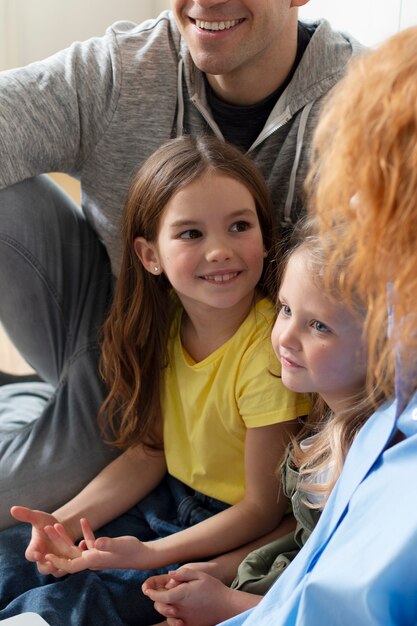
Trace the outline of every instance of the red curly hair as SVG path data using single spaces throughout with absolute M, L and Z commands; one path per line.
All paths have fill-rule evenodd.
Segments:
M 408 371 L 410 386 L 416 387 L 414 360 L 417 349 L 416 317 L 417 309 L 417 28 L 410 28 L 395 35 L 378 48 L 353 61 L 346 76 L 333 91 L 324 109 L 315 135 L 313 164 L 308 180 L 310 210 L 317 216 L 320 232 L 329 254 L 328 277 L 333 281 L 332 268 L 345 264 L 345 269 L 339 277 L 339 286 L 346 300 L 351 302 L 359 296 L 367 308 L 366 328 L 369 344 L 369 372 L 374 382 L 390 393 L 394 378 L 395 352 L 400 344 L 407 347 L 407 355 L 403 350 L 404 371 Z M 387 287 L 391 292 L 395 323 L 391 338 L 387 341 Z

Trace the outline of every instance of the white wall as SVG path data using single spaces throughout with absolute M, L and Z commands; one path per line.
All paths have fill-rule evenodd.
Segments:
M 158 14 L 164 10 L 170 8 L 170 0 L 154 0 L 154 7 Z
M 417 25 L 417 4 L 416 0 L 403 0 L 401 10 L 400 26 L 403 28 L 413 25 Z
M 335 28 L 349 32 L 363 43 L 372 46 L 377 44 L 381 41 L 399 30 L 412 25 L 417 25 L 417 0 L 389 0 L 385 2 L 381 0 L 310 0 L 308 4 L 300 9 L 299 14 L 301 18 L 314 19 L 318 17 L 326 17 Z
M 82 40 L 95 35 L 101 35 L 109 24 L 119 19 L 128 19 L 138 22 L 158 14 L 169 6 L 169 0 L 89 0 L 0 0 L 0 69 L 21 65 L 45 57 L 77 40 Z M 334 0 L 310 0 L 308 4 L 300 9 L 300 16 L 310 20 L 319 17 L 326 17 L 336 28 L 350 32 L 366 45 L 373 45 L 401 29 L 411 25 L 417 25 L 417 0 Z
M 160 5 L 168 3 L 155 0 L 86 0 L 0 0 L 0 69 L 24 65 L 32 61 L 41 59 L 67 46 L 76 40 L 83 40 L 96 35 L 101 35 L 110 24 L 121 19 L 128 19 L 139 22 L 156 15 L 162 10 Z
M 417 0 L 310 0 L 306 6 L 300 9 L 300 16 L 309 19 L 324 17 L 330 21 L 335 28 L 349 32 L 359 39 L 362 43 L 372 46 L 398 31 L 409 26 L 417 25 Z M 154 6 L 157 13 L 169 7 L 169 0 L 154 0 Z

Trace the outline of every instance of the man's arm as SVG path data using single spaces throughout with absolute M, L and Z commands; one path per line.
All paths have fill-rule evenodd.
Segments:
M 117 103 L 118 90 L 108 36 L 75 45 L 44 60 L 21 68 L 0 72 L 0 189 L 37 174 L 58 171 L 76 174 L 101 137 Z

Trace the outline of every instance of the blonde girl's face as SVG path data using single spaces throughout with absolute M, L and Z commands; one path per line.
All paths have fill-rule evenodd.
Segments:
M 207 172 L 176 193 L 167 204 L 161 218 L 155 250 L 160 266 L 178 295 L 187 311 L 191 311 L 190 307 L 213 307 L 217 309 L 239 308 L 246 309 L 252 302 L 255 288 L 262 274 L 264 259 L 263 240 L 254 199 L 245 185 L 229 176 L 212 172 Z
M 272 333 L 272 344 L 282 367 L 282 381 L 287 388 L 299 392 L 318 392 L 333 411 L 349 406 L 354 395 L 364 389 L 367 364 L 360 320 L 343 305 L 328 297 L 312 276 L 308 263 L 308 251 L 301 248 L 291 255 L 285 270 L 279 293 L 280 308 Z

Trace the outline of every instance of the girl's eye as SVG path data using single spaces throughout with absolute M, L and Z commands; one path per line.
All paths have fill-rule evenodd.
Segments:
M 247 230 L 250 226 L 248 222 L 242 220 L 233 224 L 230 229 L 233 232 L 243 232 Z
M 291 315 L 291 310 L 289 306 L 285 304 L 280 304 L 279 307 L 279 313 L 286 317 L 290 317 Z
M 331 332 L 328 326 L 321 322 L 317 320 L 316 320 L 312 322 L 312 326 L 314 329 L 315 330 L 320 333 L 329 333 Z
M 189 230 L 182 232 L 179 236 L 180 239 L 196 239 L 200 237 L 201 237 L 201 233 L 199 230 L 195 229 L 189 229 Z

